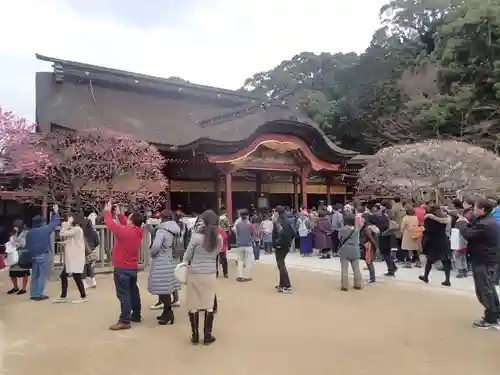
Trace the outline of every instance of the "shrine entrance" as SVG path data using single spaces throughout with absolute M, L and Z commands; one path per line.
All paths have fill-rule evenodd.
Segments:
M 216 166 L 224 174 L 224 203 L 230 222 L 232 222 L 234 205 L 240 203 L 233 201 L 233 175 L 239 171 L 252 171 L 255 175 L 255 189 L 257 197 L 257 209 L 268 210 L 279 204 L 288 205 L 297 209 L 308 206 L 307 189 L 307 181 L 309 174 L 313 171 L 338 171 L 339 165 L 326 162 L 319 159 L 311 152 L 308 145 L 299 138 L 274 134 L 264 134 L 257 138 L 247 147 L 233 154 L 220 156 L 212 155 L 207 155 L 208 161 Z M 263 172 L 270 172 L 288 175 L 292 184 L 286 184 L 286 188 L 277 184 L 271 185 L 262 180 Z

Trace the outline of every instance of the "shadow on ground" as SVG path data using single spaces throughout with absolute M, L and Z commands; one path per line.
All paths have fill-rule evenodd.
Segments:
M 4 324 L 6 348 L 4 362 L 5 374 L 20 375 L 35 373 L 39 375 L 68 374 L 77 375 L 144 374 L 163 373 L 188 375 L 206 373 L 225 375 L 267 374 L 288 375 L 302 374 L 377 375 L 403 374 L 407 375 L 464 374 L 498 375 L 500 370 L 500 332 L 475 330 L 471 326 L 472 319 L 480 316 L 481 311 L 476 301 L 468 296 L 429 291 L 424 287 L 414 287 L 386 282 L 360 291 L 340 292 L 337 280 L 332 276 L 297 270 L 291 270 L 294 295 L 279 295 L 274 291 L 275 273 L 273 266 L 256 265 L 253 282 L 240 284 L 231 279 L 218 280 L 220 310 L 213 329 L 218 342 L 208 347 L 192 347 L 189 342 L 190 333 L 187 312 L 184 307 L 176 308 L 176 325 L 159 327 L 156 323 L 156 312 L 146 309 L 156 299 L 146 293 L 146 274 L 141 275 L 140 282 L 144 307 L 143 322 L 129 331 L 115 332 L 108 331 L 108 326 L 116 321 L 118 309 L 110 274 L 99 278 L 98 289 L 90 291 L 90 303 L 78 305 L 54 305 L 49 302 L 32 302 L 23 297 L 5 296 L 8 285 L 5 273 L 0 274 L 0 317 Z M 58 283 L 49 283 L 48 294 L 56 297 L 59 287 Z M 75 285 L 70 283 L 70 292 L 76 297 Z

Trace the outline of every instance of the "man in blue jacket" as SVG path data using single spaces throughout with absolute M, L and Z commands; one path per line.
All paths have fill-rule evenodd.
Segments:
M 43 293 L 48 276 L 49 264 L 49 252 L 52 250 L 51 235 L 60 223 L 60 219 L 58 213 L 58 205 L 53 205 L 53 215 L 49 224 L 45 224 L 44 218 L 39 215 L 35 216 L 32 220 L 32 229 L 28 231 L 26 238 L 26 248 L 29 252 L 32 258 L 32 272 L 30 286 L 30 296 L 32 301 L 41 301 L 50 298 Z

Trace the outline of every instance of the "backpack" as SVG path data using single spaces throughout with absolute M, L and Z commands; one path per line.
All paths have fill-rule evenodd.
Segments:
M 305 223 L 305 219 L 299 219 L 298 222 L 298 233 L 300 237 L 306 237 L 309 233 L 309 231 Z
M 178 234 L 173 234 L 175 233 L 170 232 L 173 236 L 172 244 L 173 256 L 174 258 L 182 260 L 182 259 L 184 255 L 185 249 L 183 241 L 183 237 L 182 233 Z

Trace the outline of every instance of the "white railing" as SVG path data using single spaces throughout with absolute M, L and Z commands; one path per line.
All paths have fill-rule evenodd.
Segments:
M 114 244 L 115 238 L 106 226 L 102 225 L 97 225 L 93 228 L 98 232 L 100 243 L 97 252 L 97 259 L 95 265 L 95 269 L 96 273 L 112 272 L 111 255 L 111 250 Z M 57 276 L 64 263 L 64 244 L 59 234 L 60 227 L 58 227 L 52 236 L 53 250 L 53 255 L 51 271 L 51 275 Z M 150 259 L 149 253 L 149 249 L 151 242 L 151 234 L 145 227 L 140 251 L 139 260 L 139 270 L 143 270 L 148 267 Z

